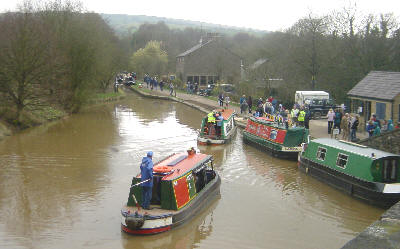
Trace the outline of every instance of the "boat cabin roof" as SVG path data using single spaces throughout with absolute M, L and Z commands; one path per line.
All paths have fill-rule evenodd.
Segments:
M 192 169 L 193 169 L 199 166 L 203 163 L 209 160 L 212 156 L 200 153 L 197 153 L 190 155 L 187 153 L 177 153 L 161 161 L 154 165 L 155 166 L 167 166 L 172 168 L 173 172 L 170 174 L 163 177 L 162 180 L 171 180 L 179 177 L 185 174 Z
M 395 154 L 375 149 L 369 147 L 354 143 L 346 141 L 333 139 L 329 138 L 318 138 L 310 141 L 310 143 L 314 143 L 321 144 L 321 146 L 327 146 L 337 148 L 337 149 L 353 153 L 353 154 L 357 154 L 366 157 L 370 157 L 370 158 L 375 160 L 376 159 L 395 156 L 396 157 L 400 157 L 400 156 Z
M 235 111 L 232 109 L 217 109 L 213 111 L 216 112 L 221 112 L 222 116 L 223 116 L 224 120 L 228 120 L 234 113 Z

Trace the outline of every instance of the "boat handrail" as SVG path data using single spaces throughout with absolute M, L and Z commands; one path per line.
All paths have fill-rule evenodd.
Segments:
M 271 124 L 278 127 L 279 129 L 279 127 L 284 128 L 286 128 L 285 123 L 277 121 L 272 121 L 264 120 L 260 119 L 262 120 L 257 120 L 263 123 Z
M 368 148 L 368 146 L 363 145 L 359 144 L 349 141 L 344 140 L 340 140 L 338 141 L 344 143 L 355 146 L 362 148 Z

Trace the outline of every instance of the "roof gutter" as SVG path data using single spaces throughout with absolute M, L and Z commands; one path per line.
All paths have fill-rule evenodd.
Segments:
M 393 103 L 394 101 L 394 99 L 384 99 L 372 97 L 368 97 L 355 95 L 351 94 L 346 94 L 349 96 L 347 97 L 352 97 L 361 99 L 366 100 L 366 99 L 375 100 L 387 102 L 389 102 Z

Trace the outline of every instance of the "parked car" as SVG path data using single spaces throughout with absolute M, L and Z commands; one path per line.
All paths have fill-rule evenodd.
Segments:
M 329 110 L 329 109 L 333 108 L 332 109 L 340 108 L 340 106 L 335 105 L 332 99 L 314 99 L 312 100 L 311 100 L 310 104 L 307 105 L 310 111 L 311 115 L 312 118 L 317 119 L 326 116 Z
M 126 82 L 125 85 L 128 86 L 136 85 L 136 81 L 134 80 L 130 80 Z
M 211 96 L 212 91 L 215 87 L 215 85 L 214 84 L 211 84 L 207 85 L 207 87 L 203 89 L 200 89 L 198 94 L 202 96 Z
M 224 92 L 225 93 L 235 93 L 235 86 L 231 84 L 222 84 L 218 85 L 220 91 Z

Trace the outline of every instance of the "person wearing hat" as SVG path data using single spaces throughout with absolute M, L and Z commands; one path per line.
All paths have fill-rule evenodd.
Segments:
M 142 182 L 146 180 L 149 180 L 141 184 L 142 186 L 142 205 L 143 209 L 150 210 L 150 202 L 152 197 L 153 177 L 153 164 L 152 160 L 153 152 L 149 150 L 146 157 L 143 157 L 142 162 L 140 166 L 141 174 L 141 180 Z

